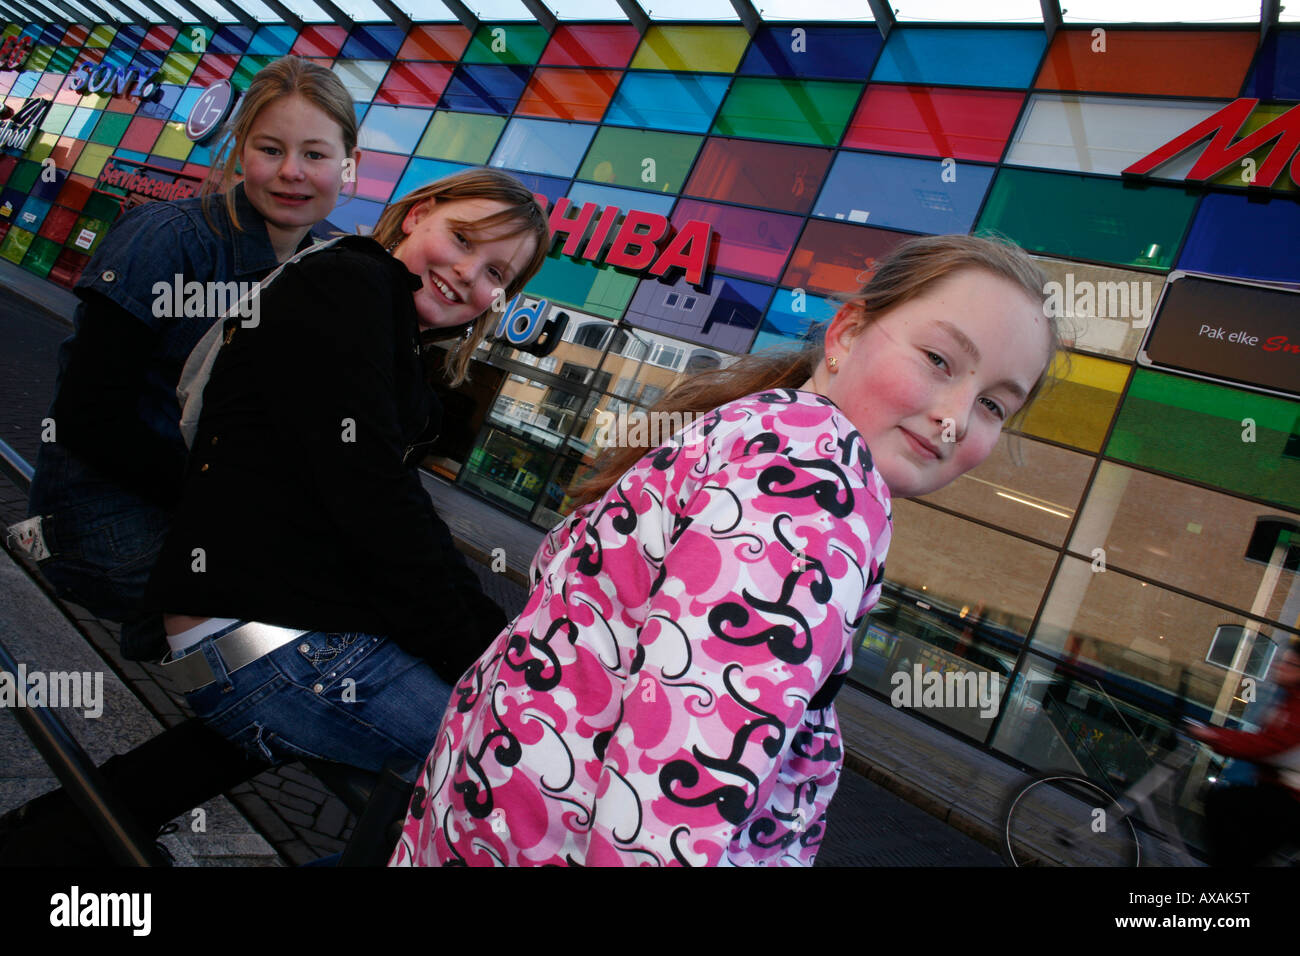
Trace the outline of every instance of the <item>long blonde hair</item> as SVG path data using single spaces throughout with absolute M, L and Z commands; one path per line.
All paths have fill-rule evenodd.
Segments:
M 970 268 L 981 269 L 1007 279 L 1023 289 L 1030 300 L 1044 302 L 1046 276 L 1022 249 L 1008 242 L 968 235 L 921 236 L 904 242 L 880 263 L 874 275 L 857 293 L 842 298 L 854 310 L 856 322 L 862 329 L 956 271 Z M 690 376 L 666 393 L 651 413 L 699 415 L 749 394 L 779 388 L 798 388 L 810 379 L 824 356 L 823 327 L 816 330 L 805 345 L 769 348 L 741 358 L 729 366 Z M 633 446 L 612 448 L 595 463 L 595 471 L 575 488 L 574 501 L 579 506 L 601 497 L 647 450 Z M 1049 360 L 1012 422 L 1019 419 L 1047 382 L 1052 364 Z M 1050 355 L 1055 356 L 1062 344 L 1058 320 L 1048 316 Z
M 404 239 L 403 222 L 414 207 L 425 202 L 439 202 L 472 199 L 488 199 L 503 203 L 508 207 L 484 218 L 467 222 L 456 221 L 456 227 L 471 233 L 484 233 L 509 224 L 512 228 L 500 238 L 529 233 L 536 239 L 536 246 L 529 261 L 509 283 L 497 301 L 503 305 L 513 298 L 540 269 L 549 251 L 550 239 L 547 217 L 533 194 L 519 180 L 500 170 L 483 168 L 462 171 L 415 190 L 385 208 L 370 235 L 390 251 Z M 464 331 L 457 329 L 453 332 L 462 336 L 455 347 L 448 351 L 445 367 L 449 382 L 454 387 L 466 381 L 471 360 L 478 345 L 497 323 L 501 314 L 494 306 L 472 321 Z

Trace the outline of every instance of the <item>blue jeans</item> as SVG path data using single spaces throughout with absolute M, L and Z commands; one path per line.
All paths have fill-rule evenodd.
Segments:
M 387 638 L 357 633 L 309 632 L 230 674 L 213 642 L 243 621 L 203 639 L 185 653 L 203 653 L 218 680 L 186 695 L 191 708 L 215 730 L 251 753 L 279 765 L 306 757 L 338 762 L 378 772 L 389 757 L 406 757 L 421 761 L 431 752 L 451 690 L 424 661 L 411 655 Z

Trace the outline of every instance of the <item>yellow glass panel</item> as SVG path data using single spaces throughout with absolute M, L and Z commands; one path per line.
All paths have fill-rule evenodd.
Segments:
M 108 94 L 102 93 L 84 94 L 77 105 L 93 109 L 106 109 L 112 97 Z
M 1241 187 L 1249 185 L 1253 178 L 1253 174 L 1268 156 L 1273 147 L 1280 145 L 1276 138 L 1247 155 L 1252 161 L 1251 166 L 1241 166 L 1244 159 L 1217 176 L 1212 182 L 1220 185 Z M 1238 140 L 1262 128 L 1293 108 L 1293 104 L 1282 104 L 1274 105 L 1264 104 L 1256 107 L 1243 126 Z M 1296 188 L 1284 171 L 1275 181 L 1271 189 L 1295 192 Z
M 108 47 L 117 32 L 115 27 L 101 24 L 93 27 L 85 44 L 87 48 L 104 48 Z
M 1093 451 L 1099 451 L 1132 366 L 1076 353 L 1058 356 L 1052 369 L 1054 381 L 1016 423 L 1018 430 L 1026 434 Z
M 680 25 L 676 26 L 650 26 L 631 63 L 632 69 L 657 69 L 677 71 L 712 72 L 728 73 L 734 72 L 746 48 L 749 38 L 746 30 L 739 26 Z
M 43 133 L 34 139 L 27 152 L 25 158 L 33 161 L 40 162 L 50 155 L 58 141 L 59 136 L 48 133 Z
M 194 144 L 186 135 L 184 129 L 184 124 L 180 122 L 168 122 L 153 147 L 152 154 L 182 161 L 187 159 Z
M 72 172 L 97 178 L 105 164 L 114 151 L 114 147 L 102 144 L 88 143 L 83 150 Z
M 173 51 L 164 58 L 160 71 L 162 82 L 182 85 L 186 83 L 194 71 L 200 58 L 200 54 Z

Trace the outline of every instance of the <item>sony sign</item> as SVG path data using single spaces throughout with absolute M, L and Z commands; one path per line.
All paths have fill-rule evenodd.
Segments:
M 159 72 L 151 72 L 139 67 L 121 68 L 106 64 L 95 64 L 88 61 L 80 64 L 69 76 L 67 84 L 70 89 L 83 92 L 83 96 L 107 91 L 111 95 L 135 95 L 148 100 L 159 88 Z

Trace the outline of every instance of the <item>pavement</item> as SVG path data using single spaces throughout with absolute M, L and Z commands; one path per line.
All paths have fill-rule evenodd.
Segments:
M 1008 793 L 1027 776 L 995 755 L 851 685 L 840 692 L 837 703 L 846 742 L 846 773 L 829 811 L 828 832 L 817 862 L 822 866 L 997 866 L 1002 806 Z M 22 643 L 31 668 L 102 669 L 117 701 L 94 725 L 91 753 L 97 760 L 127 749 L 151 734 L 187 718 L 184 702 L 156 667 L 123 660 L 118 652 L 116 625 L 33 592 L 35 571 L 0 558 L 0 587 L 6 595 L 21 589 L 28 599 L 0 605 L 0 639 L 8 643 L 29 631 L 39 638 Z M 265 772 L 204 810 L 209 821 L 221 820 L 224 848 L 203 834 L 185 834 L 192 820 L 179 817 L 172 855 L 191 865 L 299 865 L 343 849 L 354 821 L 343 804 L 299 764 Z M 0 436 L 31 462 L 39 446 L 40 424 L 52 395 L 58 343 L 70 333 L 73 294 L 0 259 Z M 424 484 L 489 594 L 513 617 L 524 605 L 527 566 L 543 534 L 441 478 L 425 473 Z M 0 813 L 53 786 L 53 778 L 5 714 L 0 725 Z M 0 475 L 0 527 L 25 515 L 25 493 Z M 92 731 L 74 726 L 74 735 Z

